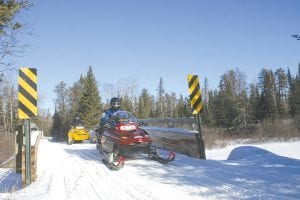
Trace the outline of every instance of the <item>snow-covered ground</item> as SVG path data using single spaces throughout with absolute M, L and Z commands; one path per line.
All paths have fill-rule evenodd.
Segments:
M 0 169 L 0 199 L 38 200 L 43 199 L 53 199 L 57 200 L 70 199 L 94 200 L 105 199 L 109 200 L 156 199 L 160 200 L 229 199 L 300 199 L 300 142 L 274 143 L 259 145 L 235 145 L 222 149 L 206 150 L 207 160 L 200 160 L 177 154 L 174 162 L 164 165 L 154 161 L 147 159 L 146 155 L 142 155 L 136 160 L 127 160 L 124 168 L 118 171 L 111 171 L 101 161 L 103 157 L 97 151 L 94 144 L 85 143 L 69 145 L 62 143 L 56 143 L 43 139 L 39 147 L 38 160 L 38 179 L 26 188 L 20 190 L 20 176 L 15 174 L 12 170 Z M 12 188 L 15 192 L 9 193 Z

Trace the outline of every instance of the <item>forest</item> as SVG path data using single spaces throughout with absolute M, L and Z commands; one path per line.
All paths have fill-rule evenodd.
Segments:
M 222 130 L 229 134 L 237 132 L 250 134 L 254 127 L 261 124 L 274 124 L 268 128 L 275 132 L 284 122 L 286 129 L 283 134 L 288 134 L 293 137 L 299 132 L 300 104 L 300 63 L 297 74 L 291 74 L 289 69 L 286 71 L 280 68 L 275 71 L 263 68 L 258 75 L 257 82 L 248 84 L 246 80 L 246 75 L 238 69 L 233 70 L 229 70 L 220 77 L 218 89 L 210 90 L 207 77 L 201 85 L 201 95 L 204 106 L 201 116 L 204 127 L 216 130 Z M 76 117 L 80 117 L 85 123 L 89 130 L 98 125 L 103 112 L 109 107 L 109 103 L 102 103 L 101 92 L 98 87 L 98 82 L 94 76 L 92 66 L 89 67 L 86 75 L 80 75 L 79 78 L 73 85 L 69 86 L 62 81 L 57 84 L 54 89 L 56 94 L 55 105 L 55 111 L 52 115 L 49 111 L 39 111 L 39 115 L 33 120 L 43 129 L 46 135 L 50 135 L 60 140 L 64 140 L 71 122 Z M 179 95 L 174 92 L 169 93 L 165 92 L 163 76 L 157 82 L 157 94 L 150 94 L 146 88 L 143 88 L 138 96 L 134 96 L 130 88 L 127 90 L 122 89 L 118 96 L 121 100 L 121 108 L 131 112 L 141 119 L 156 118 L 178 118 L 193 117 L 189 101 L 189 97 L 185 96 Z M 17 91 L 9 80 L 8 81 L 2 73 L 0 92 L 0 127 L 1 133 L 12 133 L 19 122 L 16 115 L 17 103 Z

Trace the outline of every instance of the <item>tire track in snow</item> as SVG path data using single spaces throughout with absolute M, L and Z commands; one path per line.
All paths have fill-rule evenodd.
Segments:
M 79 156 L 87 160 L 94 160 L 91 162 L 96 163 L 97 167 L 96 174 L 100 176 L 105 179 L 104 183 L 106 188 L 109 187 L 109 193 L 115 194 L 116 193 L 120 193 L 120 199 L 145 199 L 145 195 L 150 199 L 158 199 L 151 196 L 151 192 L 148 188 L 144 187 L 140 181 L 136 181 L 131 180 L 132 174 L 128 177 L 125 172 L 125 168 L 118 171 L 112 171 L 105 166 L 102 162 L 103 157 L 95 148 L 95 151 L 90 151 L 90 148 L 86 149 L 80 148 L 82 147 L 77 146 L 77 149 L 80 149 L 80 151 L 77 151 Z M 86 173 L 88 173 L 92 180 L 94 178 L 95 174 L 91 173 L 87 169 Z M 82 161 L 79 161 L 83 168 L 87 168 L 82 163 Z M 97 180 L 93 182 L 98 182 Z

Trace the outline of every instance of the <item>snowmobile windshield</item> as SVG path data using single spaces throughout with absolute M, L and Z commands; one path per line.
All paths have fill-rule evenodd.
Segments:
M 111 125 L 116 125 L 122 123 L 133 123 L 137 124 L 138 123 L 138 119 L 132 114 L 130 112 L 124 111 L 119 111 L 117 112 L 111 117 L 109 121 L 110 121 L 114 124 Z

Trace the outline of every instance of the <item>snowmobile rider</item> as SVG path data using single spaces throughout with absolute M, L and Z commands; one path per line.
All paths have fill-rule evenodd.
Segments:
M 107 110 L 106 111 L 104 115 L 104 117 L 102 117 L 100 122 L 100 126 L 103 126 L 106 122 L 112 115 L 118 111 L 120 111 L 120 107 L 121 103 L 119 98 L 115 97 L 113 99 L 112 97 L 110 101 L 110 105 L 111 107 Z
M 111 97 L 110 103 L 110 107 L 109 109 L 105 111 L 104 115 L 101 119 L 100 121 L 100 125 L 96 130 L 96 134 L 98 142 L 100 143 L 100 139 L 102 134 L 104 130 L 103 126 L 104 126 L 110 117 L 114 115 L 117 111 L 120 111 L 120 99 L 116 97 L 112 98 Z
M 75 128 L 75 127 L 79 126 L 83 126 L 83 124 L 82 120 L 78 117 L 77 117 L 74 119 L 73 120 L 71 123 L 71 126 Z

